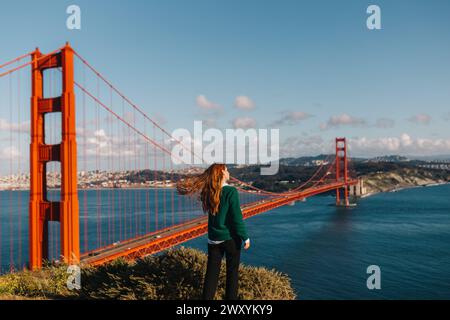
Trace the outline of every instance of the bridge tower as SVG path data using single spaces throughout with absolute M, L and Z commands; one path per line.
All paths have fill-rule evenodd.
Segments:
M 348 181 L 348 168 L 347 153 L 347 149 L 346 138 L 336 138 L 336 158 L 335 162 L 336 168 L 336 181 L 343 181 L 346 185 Z M 343 203 L 345 206 L 349 206 L 349 200 L 348 187 L 349 186 L 345 185 L 344 190 L 344 196 Z M 341 206 L 342 204 L 341 198 L 340 189 L 336 189 L 336 205 Z
M 79 209 L 77 189 L 77 155 L 75 113 L 73 49 L 67 44 L 57 53 L 45 56 L 37 49 L 32 54 L 31 134 L 30 155 L 30 189 L 29 212 L 29 269 L 38 269 L 42 267 L 42 262 L 48 259 L 48 222 L 53 221 L 58 221 L 60 225 L 60 240 L 61 256 L 64 262 L 71 264 L 78 263 L 80 256 L 79 233 Z M 59 161 L 61 165 L 61 180 L 60 201 L 49 201 L 47 195 L 46 164 L 53 161 Z M 44 69 L 61 68 L 62 76 L 62 95 L 57 97 L 44 98 Z M 51 145 L 45 143 L 45 115 L 49 113 L 61 113 L 61 120 L 62 134 L 60 143 Z

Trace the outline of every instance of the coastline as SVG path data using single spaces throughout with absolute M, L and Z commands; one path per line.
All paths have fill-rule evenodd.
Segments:
M 398 187 L 392 186 L 389 188 L 382 190 L 373 190 L 360 196 L 359 198 L 365 198 L 381 193 L 396 192 L 408 189 L 423 187 L 430 187 L 443 185 L 450 184 L 450 181 L 446 181 L 442 182 L 433 182 L 421 184 L 402 185 Z M 171 189 L 176 190 L 176 188 L 172 186 L 162 187 L 140 187 L 132 186 L 134 187 L 116 188 L 107 187 L 91 188 L 79 188 L 78 191 L 90 191 L 113 190 L 169 190 Z M 0 189 L 0 192 L 11 191 L 29 191 L 29 188 L 19 188 L 15 189 Z M 48 191 L 57 191 L 60 189 L 54 188 L 49 188 Z
M 447 182 L 437 182 L 424 184 L 414 185 L 404 185 L 400 187 L 393 187 L 389 189 L 385 190 L 372 191 L 363 195 L 359 197 L 361 199 L 376 195 L 382 193 L 397 192 L 410 189 L 416 188 L 431 187 L 445 185 L 450 184 L 450 181 L 445 181 Z
M 91 190 L 95 191 L 106 190 L 146 190 L 144 189 L 153 190 L 157 190 L 166 189 L 164 190 L 171 189 L 176 189 L 176 188 L 172 186 L 168 187 L 138 187 L 132 186 L 134 187 L 128 187 L 122 188 L 124 187 L 118 188 L 107 187 L 91 188 L 78 188 L 78 191 L 82 191 L 87 190 L 91 191 Z M 5 191 L 28 191 L 31 189 L 27 188 L 15 188 L 13 189 L 0 189 L 0 192 Z M 48 191 L 57 191 L 60 189 L 56 188 L 48 188 Z

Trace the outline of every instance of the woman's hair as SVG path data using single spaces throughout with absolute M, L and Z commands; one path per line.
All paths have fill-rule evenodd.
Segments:
M 184 195 L 191 195 L 200 192 L 200 200 L 202 204 L 203 211 L 214 215 L 219 211 L 220 197 L 220 193 L 222 188 L 223 170 L 225 170 L 225 164 L 220 164 L 214 163 L 201 174 L 185 178 L 185 179 L 178 182 L 176 187 L 179 194 Z

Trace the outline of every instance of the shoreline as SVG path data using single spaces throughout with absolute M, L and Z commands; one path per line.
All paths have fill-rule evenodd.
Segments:
M 438 186 L 450 184 L 450 180 L 445 182 L 438 182 L 425 184 L 413 185 L 409 185 L 397 187 L 393 187 L 386 190 L 377 191 L 373 191 L 365 194 L 358 198 L 365 198 L 381 193 L 396 192 L 413 188 L 428 187 Z M 78 191 L 90 191 L 113 190 L 166 190 L 177 189 L 174 187 L 138 187 L 118 188 L 104 187 L 106 188 L 100 187 L 102 188 L 79 188 Z M 25 189 L 0 189 L 0 192 L 15 191 L 30 191 L 29 187 Z M 50 188 L 49 191 L 57 191 L 60 189 L 54 188 Z
M 403 186 L 396 188 L 395 187 L 384 191 L 374 191 L 361 196 L 360 199 L 366 198 L 382 193 L 386 193 L 397 192 L 410 189 L 417 188 L 431 187 L 438 186 L 446 185 L 450 184 L 450 182 L 435 182 L 437 183 L 432 183 L 420 185 L 415 185 Z
M 113 190 L 158 190 L 165 189 L 163 190 L 172 189 L 177 189 L 174 187 L 138 187 L 120 188 L 102 187 L 100 188 L 78 188 L 78 191 L 85 191 L 90 190 L 88 191 Z M 21 189 L 17 188 L 19 189 L 0 189 L 0 192 L 5 191 L 30 191 L 30 189 L 28 188 Z M 48 191 L 57 191 L 61 189 L 55 188 L 49 188 Z

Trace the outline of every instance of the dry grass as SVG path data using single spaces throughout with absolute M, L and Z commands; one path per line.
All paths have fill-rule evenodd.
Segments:
M 66 288 L 66 283 L 67 275 L 65 266 L 62 265 L 58 266 L 46 266 L 43 270 L 34 272 L 30 271 L 23 271 L 0 276 L 0 296 L 3 299 L 17 299 L 18 297 L 22 297 L 46 299 L 51 299 L 61 297 L 68 297 L 74 295 Z
M 108 264 L 98 267 L 82 267 L 82 291 L 69 291 L 66 287 L 66 266 L 50 266 L 38 272 L 25 271 L 0 277 L 0 299 L 34 298 L 43 299 L 92 299 L 157 300 L 200 299 L 207 258 L 205 254 L 195 249 L 180 247 L 166 252 L 160 255 L 147 257 L 132 263 L 120 259 Z M 239 281 L 239 293 L 241 299 L 255 299 L 288 300 L 296 298 L 288 277 L 276 271 L 260 267 L 252 267 L 241 265 Z M 216 299 L 222 299 L 225 292 L 225 268 L 222 267 Z

